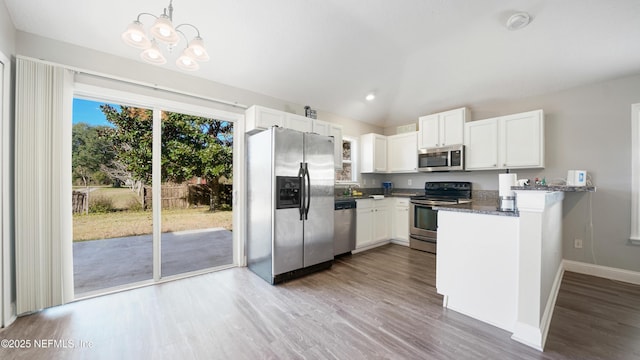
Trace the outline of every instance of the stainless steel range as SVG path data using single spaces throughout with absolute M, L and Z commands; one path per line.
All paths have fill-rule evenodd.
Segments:
M 469 203 L 471 202 L 472 186 L 471 182 L 425 182 L 425 195 L 412 197 L 410 201 L 410 248 L 424 251 L 436 254 L 437 232 L 437 210 L 432 210 L 433 206 Z

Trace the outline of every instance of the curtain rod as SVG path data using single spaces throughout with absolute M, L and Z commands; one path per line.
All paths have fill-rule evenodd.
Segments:
M 56 66 L 78 73 L 103 78 L 105 79 L 119 81 L 124 83 L 146 87 L 151 89 L 163 91 L 180 95 L 183 95 L 199 99 L 213 102 L 233 107 L 244 109 L 248 109 L 247 105 L 238 103 L 200 95 L 175 89 L 159 85 L 112 75 L 67 65 L 21 55 L 16 55 L 16 59 L 22 59 L 54 66 Z

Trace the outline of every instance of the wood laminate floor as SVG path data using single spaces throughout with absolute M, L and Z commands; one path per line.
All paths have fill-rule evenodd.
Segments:
M 545 352 L 540 352 L 512 340 L 509 333 L 442 307 L 442 297 L 435 292 L 435 256 L 396 245 L 388 245 L 338 260 L 331 269 L 273 287 L 245 268 L 236 268 L 68 304 L 17 319 L 14 324 L 0 332 L 0 359 L 395 359 L 640 359 L 640 287 L 572 273 L 565 273 L 553 318 Z M 7 345 L 26 345 L 30 348 L 10 349 Z

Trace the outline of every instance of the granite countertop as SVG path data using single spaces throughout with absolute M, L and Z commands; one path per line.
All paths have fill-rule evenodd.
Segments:
M 514 190 L 519 190 L 542 191 L 551 191 L 572 192 L 596 192 L 596 186 L 578 186 L 556 185 L 535 185 L 533 186 L 512 186 L 511 189 Z
M 481 214 L 502 216 L 519 217 L 518 211 L 514 212 L 498 211 L 498 204 L 497 200 L 483 200 L 477 201 L 475 200 L 471 203 L 467 204 L 445 205 L 439 205 L 433 207 L 434 210 L 447 211 L 460 212 Z
M 336 191 L 335 200 L 362 199 L 370 199 L 372 195 L 382 195 L 382 189 L 363 188 L 358 190 L 364 194 L 360 196 L 350 196 L 342 194 L 341 190 Z M 398 197 L 403 198 L 408 198 L 414 196 L 424 195 L 424 189 L 394 189 L 390 195 L 384 195 L 385 198 L 394 198 Z
M 335 198 L 336 201 L 343 200 L 349 200 L 353 199 L 357 200 L 362 199 L 374 199 L 370 196 L 374 194 L 370 194 L 370 195 L 354 196 L 336 195 Z M 408 198 L 416 195 L 414 194 L 409 194 L 402 193 L 398 194 L 384 195 L 384 198 Z

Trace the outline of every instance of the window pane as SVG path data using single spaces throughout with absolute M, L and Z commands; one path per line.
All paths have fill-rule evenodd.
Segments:
M 74 283 L 76 296 L 133 283 L 152 279 L 152 221 L 149 198 L 152 191 L 151 186 L 152 110 L 84 100 L 75 98 L 73 108 L 72 153 L 73 205 L 73 229 Z
M 350 163 L 343 163 L 343 167 L 341 171 L 337 171 L 336 174 L 336 181 L 345 181 L 349 182 L 352 181 L 352 164 Z
M 161 270 L 162 277 L 233 264 L 231 195 L 232 191 L 232 161 L 233 123 L 207 118 L 172 112 L 162 112 L 162 146 L 161 197 L 162 201 Z
M 343 160 L 351 160 L 351 143 L 350 141 L 344 140 L 343 143 L 343 156 L 342 154 Z

